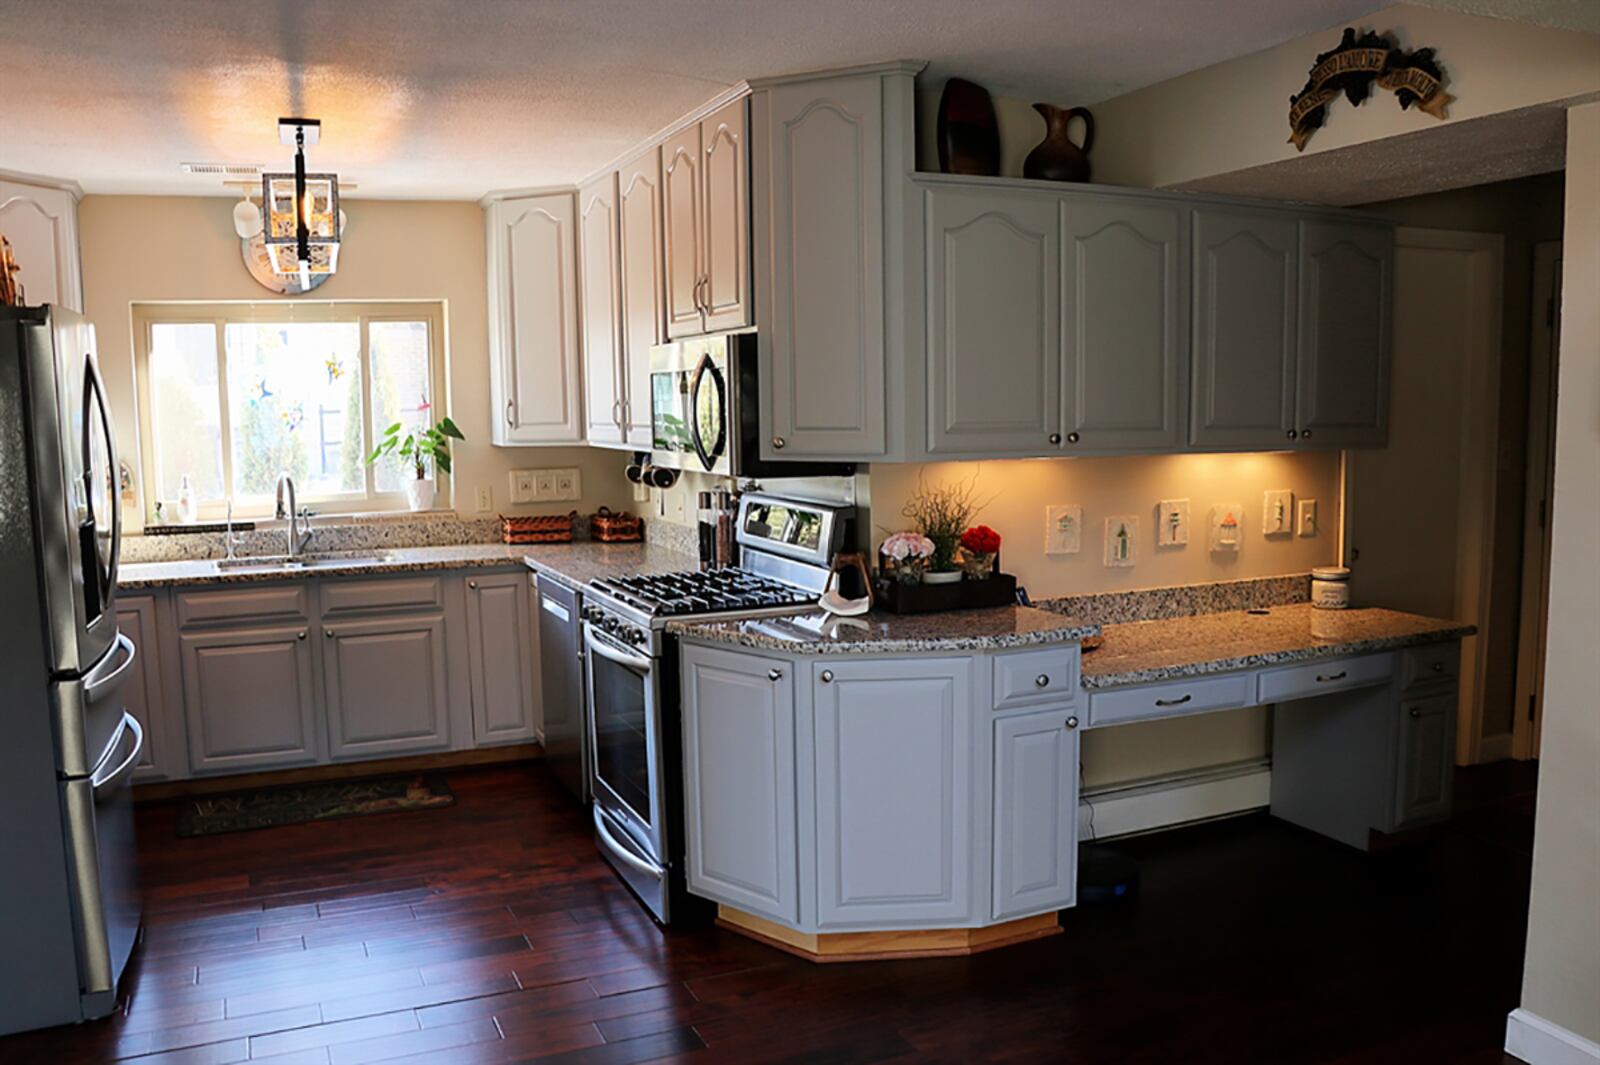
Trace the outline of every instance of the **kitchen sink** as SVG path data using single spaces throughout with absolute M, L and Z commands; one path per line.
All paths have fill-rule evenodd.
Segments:
M 332 551 L 328 552 L 307 552 L 296 556 L 282 555 L 258 556 L 216 560 L 214 564 L 219 570 L 227 572 L 278 571 L 304 571 L 348 565 L 374 564 L 392 561 L 395 556 L 392 552 L 350 551 L 345 552 Z

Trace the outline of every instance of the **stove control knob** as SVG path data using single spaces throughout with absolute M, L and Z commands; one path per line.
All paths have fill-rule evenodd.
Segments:
M 620 624 L 616 618 L 607 616 L 601 619 L 601 625 L 607 632 L 616 632 Z

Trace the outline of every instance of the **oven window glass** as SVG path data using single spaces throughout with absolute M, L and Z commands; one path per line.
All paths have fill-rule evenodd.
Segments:
M 597 776 L 648 826 L 651 822 L 651 767 L 648 744 L 646 679 L 639 674 L 598 654 L 589 654 L 593 675 Z

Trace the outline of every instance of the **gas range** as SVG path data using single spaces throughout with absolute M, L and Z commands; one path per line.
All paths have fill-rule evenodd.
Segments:
M 627 644 L 658 654 L 661 630 L 669 618 L 704 615 L 777 613 L 817 603 L 819 592 L 735 567 L 608 578 L 590 583 L 582 618 Z

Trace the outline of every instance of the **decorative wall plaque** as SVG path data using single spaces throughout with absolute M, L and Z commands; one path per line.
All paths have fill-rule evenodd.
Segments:
M 1369 97 L 1373 85 L 1395 92 L 1400 108 L 1409 109 L 1414 103 L 1420 111 L 1442 120 L 1447 117 L 1446 108 L 1455 97 L 1443 90 L 1444 73 L 1435 60 L 1433 48 L 1421 48 L 1408 52 L 1396 46 L 1385 36 L 1370 30 L 1358 35 L 1354 28 L 1346 28 L 1336 49 L 1319 54 L 1300 93 L 1291 96 L 1288 116 L 1291 132 L 1289 142 L 1302 152 L 1311 135 L 1324 124 L 1327 107 L 1341 92 L 1352 106 L 1359 106 Z

